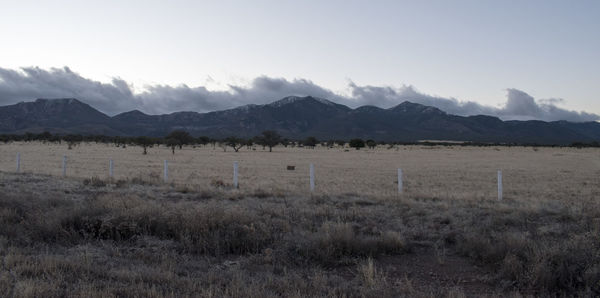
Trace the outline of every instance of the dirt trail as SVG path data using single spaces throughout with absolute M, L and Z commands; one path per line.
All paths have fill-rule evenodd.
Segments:
M 390 278 L 394 280 L 398 280 L 407 279 L 411 281 L 413 287 L 420 292 L 426 292 L 430 289 L 448 289 L 446 290 L 458 289 L 469 297 L 480 297 L 488 295 L 493 296 L 499 294 L 498 290 L 495 285 L 491 282 L 494 273 L 475 265 L 469 260 L 454 253 L 447 253 L 442 256 L 438 256 L 433 250 L 427 249 L 419 249 L 411 253 L 403 255 L 387 256 L 381 257 L 376 260 L 378 267 L 385 271 Z

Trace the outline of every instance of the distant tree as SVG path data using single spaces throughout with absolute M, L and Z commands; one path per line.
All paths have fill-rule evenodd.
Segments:
M 143 154 L 146 155 L 147 153 L 147 147 L 153 144 L 153 140 L 152 139 L 145 136 L 143 136 L 135 138 L 134 142 L 143 148 Z
M 269 152 L 272 152 L 272 148 L 281 142 L 281 137 L 276 131 L 270 130 L 266 130 L 268 131 L 263 131 L 261 135 L 256 138 L 258 144 L 269 147 Z
M 191 144 L 194 140 L 194 139 L 188 132 L 181 130 L 175 130 L 165 137 L 165 139 L 174 139 L 178 141 L 179 143 L 178 142 L 179 149 L 182 149 L 182 146 L 185 145 Z
M 371 149 L 374 149 L 376 147 L 377 143 L 373 140 L 370 139 L 366 141 L 366 145 Z
M 181 145 L 181 144 L 180 140 L 173 138 L 169 138 L 165 140 L 166 145 L 171 148 L 172 152 L 173 156 L 174 155 L 176 147 Z
M 209 143 L 210 142 L 210 138 L 205 136 L 201 136 L 197 138 L 195 142 L 198 144 L 205 145 Z
M 70 135 L 66 135 L 63 139 L 67 142 L 68 146 L 69 151 L 70 150 L 84 139 L 83 138 L 81 135 L 75 135 L 71 134 Z
M 318 144 L 318 140 L 314 137 L 313 136 L 309 136 L 303 141 L 303 145 L 308 147 L 312 147 L 312 150 Z
M 37 135 L 34 134 L 30 132 L 26 132 L 23 136 L 23 140 L 26 142 L 28 142 L 32 141 L 37 140 Z
M 251 148 L 253 145 L 255 141 L 255 138 L 250 138 L 246 140 L 245 144 L 247 148 L 247 149 L 251 149 Z
M 290 140 L 287 138 L 283 138 L 281 142 L 284 147 L 287 148 L 288 145 L 290 145 Z
M 351 139 L 349 142 L 349 146 L 353 148 L 356 148 L 356 150 L 360 150 L 358 149 L 365 147 L 365 142 L 361 139 L 357 138 L 355 139 Z
M 219 147 L 223 149 L 223 152 L 226 152 L 228 144 L 227 146 L 227 143 L 224 141 L 226 140 L 221 140 L 223 141 L 219 141 L 217 142 Z M 214 150 L 214 147 L 213 148 Z
M 335 140 L 335 143 L 339 146 L 343 146 L 341 147 L 345 146 L 346 142 L 345 140 Z
M 117 136 L 113 138 L 113 142 L 115 147 L 120 147 L 120 144 L 124 142 L 121 137 Z
M 257 136 L 253 137 L 252 142 L 263 147 L 261 148 L 264 150 L 266 149 L 266 145 L 264 141 L 262 139 L 262 135 Z
M 241 148 L 244 146 L 245 142 L 245 140 L 235 137 L 229 137 L 224 140 L 225 145 L 233 148 L 235 152 L 238 152 L 240 148 Z
M 44 132 L 40 134 L 38 139 L 44 142 L 44 143 L 52 140 L 53 136 L 50 132 L 46 131 L 44 131 Z

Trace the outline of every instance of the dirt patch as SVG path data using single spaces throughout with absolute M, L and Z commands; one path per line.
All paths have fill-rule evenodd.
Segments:
M 469 297 L 479 297 L 489 295 L 491 296 L 499 294 L 499 289 L 492 283 L 494 273 L 484 268 L 474 265 L 470 260 L 453 253 L 447 253 L 441 256 L 430 249 L 418 249 L 412 253 L 401 255 L 387 256 L 383 256 L 376 259 L 377 266 L 387 273 L 389 279 L 398 280 L 406 279 L 411 280 L 413 288 L 420 292 L 426 292 L 430 289 L 443 289 L 447 291 L 454 289 L 458 289 Z

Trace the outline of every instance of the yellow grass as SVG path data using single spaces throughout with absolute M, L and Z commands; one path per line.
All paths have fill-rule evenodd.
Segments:
M 504 176 L 504 199 L 532 200 L 549 199 L 594 198 L 600 193 L 600 149 L 497 147 L 459 147 L 397 146 L 391 149 L 380 147 L 374 150 L 357 150 L 339 147 L 330 149 L 321 147 L 315 149 L 275 147 L 272 153 L 259 147 L 249 149 L 245 147 L 236 153 L 229 147 L 225 153 L 219 146 L 185 147 L 171 155 L 171 150 L 163 146 L 150 148 L 147 155 L 142 155 L 142 149 L 134 145 L 123 148 L 103 144 L 83 143 L 68 151 L 66 144 L 19 143 L 0 144 L 0 171 L 15 172 L 17 151 L 21 153 L 21 171 L 40 174 L 61 175 L 62 155 L 68 155 L 67 176 L 84 178 L 97 177 L 104 179 L 108 176 L 109 159 L 113 159 L 115 164 L 114 170 L 116 179 L 135 178 L 158 182 L 162 181 L 163 160 L 169 160 L 169 182 L 197 189 L 214 188 L 215 181 L 221 181 L 228 185 L 232 183 L 232 162 L 239 161 L 240 191 L 262 190 L 277 194 L 305 194 L 309 192 L 309 164 L 314 162 L 316 175 L 316 194 L 339 195 L 347 194 L 380 197 L 397 196 L 397 168 L 402 168 L 404 173 L 405 195 L 442 198 L 497 199 L 496 171 L 502 168 Z M 287 165 L 295 165 L 295 171 L 286 170 Z

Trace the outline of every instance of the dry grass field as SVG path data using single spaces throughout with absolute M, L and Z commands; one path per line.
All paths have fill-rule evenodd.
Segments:
M 165 147 L 150 148 L 146 156 L 138 146 L 118 147 L 96 144 L 82 144 L 68 151 L 66 145 L 23 143 L 0 144 L 0 293 L 16 297 L 62 297 L 66 296 L 115 297 L 365 297 L 600 296 L 600 150 L 565 148 L 399 146 L 392 148 L 349 150 L 342 148 L 275 148 L 272 153 L 244 148 L 237 152 L 210 146 L 177 150 L 174 155 Z M 496 170 L 504 170 L 504 201 L 497 202 Z M 233 160 L 240 164 L 240 189 L 231 189 Z M 316 164 L 316 192 L 309 193 L 308 163 Z M 396 168 L 404 169 L 405 194 L 397 194 Z M 170 183 L 162 183 L 162 162 L 169 159 Z M 60 178 L 62 155 L 68 155 L 67 178 Z M 108 179 L 108 159 L 115 160 L 115 179 Z M 22 173 L 14 173 L 16 152 L 20 152 Z M 296 171 L 286 171 L 286 165 L 296 165 Z
M 129 146 L 125 148 L 99 144 L 81 144 L 68 151 L 66 145 L 34 143 L 12 143 L 0 146 L 0 171 L 14 172 L 17 152 L 21 152 L 21 170 L 26 173 L 45 174 L 60 176 L 62 172 L 62 156 L 68 155 L 67 176 L 82 178 L 97 177 L 103 179 L 108 177 L 109 159 L 114 159 L 115 179 L 128 179 L 135 178 L 150 182 L 162 182 L 163 160 L 169 160 L 169 179 L 171 183 L 192 188 L 207 189 L 216 184 L 232 185 L 232 165 L 235 160 L 239 163 L 240 191 L 264 191 L 283 194 L 307 194 L 309 189 L 309 163 L 315 164 L 316 180 L 316 193 L 331 195 L 351 194 L 381 197 L 397 196 L 397 168 L 402 168 L 404 173 L 404 185 L 407 194 L 429 197 L 449 198 L 496 199 L 496 173 L 500 168 L 503 172 L 505 197 L 519 200 L 548 201 L 578 197 L 590 198 L 600 190 L 600 149 L 497 147 L 459 147 L 397 146 L 391 149 L 379 147 L 375 150 L 359 150 L 340 148 L 275 148 L 274 152 L 267 152 L 256 146 L 253 150 L 245 147 L 236 153 L 229 147 L 225 153 L 220 147 L 185 147 L 172 154 L 170 149 L 163 146 L 150 148 L 147 155 L 142 155 L 141 147 Z M 297 166 L 295 171 L 286 170 L 287 165 Z

